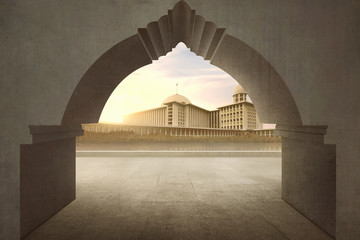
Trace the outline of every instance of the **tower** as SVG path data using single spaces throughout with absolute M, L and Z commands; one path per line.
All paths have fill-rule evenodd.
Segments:
M 235 103 L 239 103 L 247 100 L 246 99 L 247 94 L 243 88 L 242 89 L 241 85 L 239 85 L 234 89 L 233 100 L 234 105 Z

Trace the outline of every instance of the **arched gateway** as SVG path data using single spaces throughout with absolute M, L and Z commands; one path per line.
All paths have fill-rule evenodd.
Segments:
M 194 52 L 229 74 L 245 88 L 255 105 L 261 121 L 265 123 L 277 123 L 277 133 L 283 137 L 283 188 L 282 198 L 331 235 L 335 236 L 335 155 L 333 146 L 325 145 L 323 138 L 326 133 L 326 126 L 303 126 L 301 118 L 291 93 L 281 77 L 266 59 L 255 50 L 240 40 L 227 34 L 224 28 L 219 28 L 213 23 L 196 14 L 184 1 L 180 1 L 164 16 L 157 21 L 149 23 L 146 28 L 140 28 L 136 34 L 122 41 L 103 54 L 84 75 L 76 87 L 64 113 L 61 126 L 31 126 L 30 131 L 33 136 L 33 145 L 21 146 L 21 185 L 20 189 L 21 221 L 21 237 L 27 234 L 70 202 L 75 199 L 75 137 L 82 134 L 80 123 L 97 123 L 107 99 L 122 80 L 134 71 L 148 64 L 169 52 L 181 41 Z M 37 164 L 47 171 L 34 174 L 33 169 Z M 323 168 L 321 177 L 314 170 L 318 167 Z M 50 157 L 52 162 L 47 161 Z
M 184 1 L 179 1 L 167 15 L 163 16 L 156 22 L 149 23 L 146 28 L 140 28 L 136 34 L 122 41 L 103 54 L 90 68 L 79 82 L 68 104 L 62 120 L 62 125 L 69 125 L 98 122 L 103 108 L 108 98 L 121 81 L 134 71 L 148 64 L 169 52 L 181 41 L 194 52 L 229 74 L 245 88 L 256 106 L 262 122 L 292 125 L 303 125 L 291 93 L 281 77 L 265 58 L 261 56 L 258 52 L 243 42 L 225 33 L 225 29 L 217 27 L 214 23 L 206 21 L 203 17 L 197 15 Z M 274 92 L 278 94 L 268 94 Z

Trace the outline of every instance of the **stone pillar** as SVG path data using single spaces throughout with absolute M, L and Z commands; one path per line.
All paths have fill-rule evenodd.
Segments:
M 324 135 L 326 134 L 327 126 L 292 126 L 276 125 L 275 134 L 282 137 L 282 198 L 300 212 L 329 234 L 334 237 L 336 229 L 335 221 L 336 215 L 336 145 L 324 144 Z
M 75 199 L 75 162 L 76 136 L 84 135 L 80 124 L 77 126 L 29 126 L 32 137 L 32 144 L 21 144 L 20 149 L 20 225 L 21 237 L 23 237 Z

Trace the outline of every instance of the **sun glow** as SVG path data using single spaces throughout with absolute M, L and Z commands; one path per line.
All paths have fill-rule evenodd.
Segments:
M 159 107 L 165 98 L 176 93 L 176 84 L 178 83 L 178 93 L 187 97 L 194 104 L 209 110 L 213 110 L 220 106 L 231 104 L 233 91 L 235 87 L 238 83 L 229 75 L 220 69 L 212 65 L 207 61 L 191 52 L 183 43 L 179 43 L 170 53 L 149 65 L 143 67 L 134 72 L 124 79 L 114 91 L 108 100 L 103 110 L 100 118 L 100 122 L 122 123 L 123 117 L 128 114 L 139 111 L 152 108 Z

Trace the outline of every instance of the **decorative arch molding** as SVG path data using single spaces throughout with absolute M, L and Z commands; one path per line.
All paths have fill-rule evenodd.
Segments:
M 225 28 L 219 28 L 212 22 L 207 21 L 202 17 L 196 14 L 185 1 L 179 1 L 176 5 L 157 21 L 149 23 L 146 28 L 139 28 L 138 33 L 122 41 L 107 51 L 92 65 L 79 82 L 72 95 L 65 111 L 62 121 L 62 125 L 76 125 L 84 123 L 93 123 L 98 122 L 103 108 L 111 94 L 121 81 L 134 71 L 148 64 L 171 51 L 181 41 L 194 52 L 229 74 L 245 88 L 255 105 L 260 118 L 262 122 L 290 125 L 302 126 L 302 121 L 294 100 L 288 88 L 282 78 L 266 59 L 255 50 L 243 42 L 225 33 Z

